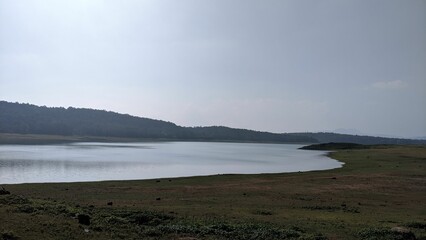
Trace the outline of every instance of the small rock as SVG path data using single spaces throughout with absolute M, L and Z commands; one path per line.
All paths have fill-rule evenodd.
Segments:
M 84 231 L 85 233 L 89 233 L 89 229 L 85 228 Z

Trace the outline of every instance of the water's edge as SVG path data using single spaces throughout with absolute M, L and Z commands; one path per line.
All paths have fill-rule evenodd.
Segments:
M 130 181 L 169 178 L 203 177 L 207 176 L 226 175 L 279 174 L 299 172 L 320 171 L 340 168 L 345 164 L 330 157 L 330 151 L 319 151 L 299 150 L 300 145 L 253 143 L 221 143 L 203 142 L 121 143 L 78 143 L 42 146 L 30 145 L 16 145 L 0 146 L 0 184 L 42 183 L 100 182 L 107 181 Z M 112 158 L 115 154 L 119 160 Z

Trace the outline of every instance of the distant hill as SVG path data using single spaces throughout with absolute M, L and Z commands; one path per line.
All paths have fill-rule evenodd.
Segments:
M 426 140 L 415 140 L 364 136 L 330 133 L 274 133 L 232 128 L 220 126 L 200 127 L 183 127 L 170 122 L 139 117 L 102 110 L 79 108 L 48 107 L 0 101 L 0 133 L 29 134 L 57 135 L 66 136 L 82 136 L 128 138 L 141 139 L 176 140 L 199 141 L 222 141 L 255 142 L 294 143 L 316 143 L 339 142 L 363 144 L 426 144 Z
M 215 126 L 211 127 L 201 127 L 189 128 L 194 135 L 202 139 L 211 140 L 221 140 L 232 141 L 233 139 L 237 139 L 250 142 L 278 142 L 301 143 L 317 143 L 317 140 L 311 137 L 307 136 L 284 134 L 280 134 L 265 132 L 261 132 L 243 129 L 238 129 L 220 126 Z
M 299 143 L 314 143 L 318 141 L 308 136 L 296 136 L 257 131 L 216 126 L 212 127 L 182 127 L 170 122 L 138 117 L 101 110 L 78 108 L 47 107 L 28 104 L 12 103 L 4 101 L 0 101 L 0 133 L 37 134 L 52 135 L 75 136 L 89 136 L 110 137 L 177 140 L 206 141 L 233 141 L 256 142 Z
M 123 136 L 130 137 L 151 137 L 155 138 L 162 137 L 170 137 L 176 135 L 181 129 L 173 123 L 162 121 L 136 117 L 128 115 L 100 110 L 72 108 L 55 108 L 43 107 L 27 104 L 11 103 L 2 101 L 0 104 L 0 132 L 7 133 L 37 134 L 68 135 L 107 136 L 119 137 Z
M 389 138 L 381 137 L 365 136 L 355 135 L 343 134 L 324 132 L 317 133 L 291 133 L 288 135 L 311 137 L 315 139 L 320 143 L 345 143 L 366 144 L 366 145 L 381 144 L 426 144 L 426 140 L 403 139 L 401 138 Z

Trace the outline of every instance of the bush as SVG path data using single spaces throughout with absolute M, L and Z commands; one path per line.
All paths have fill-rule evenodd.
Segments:
M 411 228 L 422 229 L 426 230 L 426 223 L 418 222 L 411 222 L 407 224 L 406 225 L 406 226 Z
M 119 213 L 118 215 L 123 218 L 128 220 L 130 222 L 138 225 L 155 226 L 168 222 L 174 218 L 173 216 L 162 213 L 149 211 L 142 211 L 144 212 L 139 212 Z
M 30 205 L 26 204 L 22 205 L 21 205 L 17 207 L 17 211 L 19 212 L 28 213 L 32 213 L 36 210 Z
M 0 199 L 0 204 L 14 205 L 15 204 L 27 204 L 31 203 L 28 199 L 22 196 L 18 195 L 14 195 L 10 194 L 12 195 L 5 195 L 5 197 L 2 196 Z
M 85 225 L 90 225 L 90 216 L 85 214 L 79 214 L 77 215 L 78 221 L 79 223 Z

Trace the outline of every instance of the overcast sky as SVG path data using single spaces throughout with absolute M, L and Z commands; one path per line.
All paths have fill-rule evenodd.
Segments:
M 220 125 L 276 132 L 317 131 L 332 130 L 341 128 L 354 129 L 366 134 L 384 134 L 407 137 L 426 136 L 426 0 L 336 0 L 332 1 L 320 0 L 257 0 L 197 0 L 107 1 L 85 0 L 55 1 L 14 1 L 0 0 L 0 100 L 50 106 L 70 106 L 103 109 L 140 116 L 171 121 L 184 126 Z

